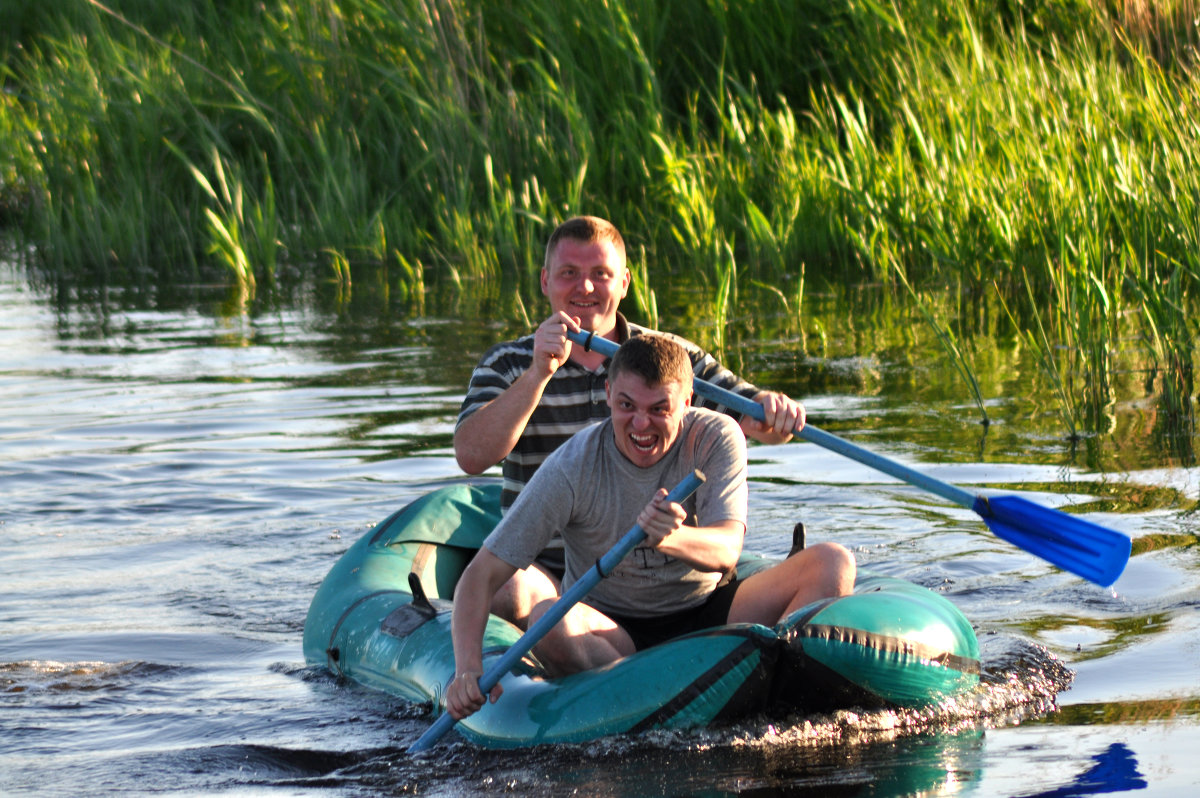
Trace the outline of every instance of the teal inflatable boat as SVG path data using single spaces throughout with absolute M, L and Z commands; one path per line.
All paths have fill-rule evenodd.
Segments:
M 456 725 L 457 732 L 473 743 L 491 748 L 584 741 L 607 735 L 712 724 L 753 715 L 778 717 L 852 707 L 924 706 L 975 688 L 979 679 L 979 648 L 973 629 L 958 609 L 944 597 L 901 579 L 860 573 L 852 595 L 803 607 L 773 628 L 755 624 L 733 624 L 683 636 L 598 669 L 559 678 L 547 678 L 531 655 L 502 678 L 503 697 Z M 334 566 L 313 599 L 305 624 L 304 647 L 306 663 L 410 701 L 430 703 L 440 715 L 443 689 L 455 672 L 449 625 L 455 581 L 499 518 L 499 485 L 459 485 L 435 490 L 392 515 L 356 542 Z M 521 637 L 520 629 L 494 616 L 488 622 L 484 639 L 485 667 Z M 749 575 L 772 561 L 744 553 L 738 574 Z

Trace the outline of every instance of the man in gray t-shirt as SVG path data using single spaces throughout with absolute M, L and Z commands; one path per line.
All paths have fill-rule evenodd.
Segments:
M 606 393 L 612 417 L 575 435 L 545 461 L 473 559 L 456 586 L 452 628 L 456 673 L 446 690 L 446 709 L 457 720 L 478 710 L 485 700 L 477 684 L 482 672 L 482 639 L 492 595 L 519 569 L 529 565 L 556 531 L 563 537 L 567 588 L 637 522 L 647 539 L 532 649 L 551 675 L 561 675 L 600 666 L 676 635 L 729 622 L 775 623 L 813 600 L 850 593 L 856 575 L 853 554 L 838 544 L 822 543 L 805 549 L 773 567 L 739 582 L 734 572 L 746 526 L 747 497 L 744 434 L 728 416 L 689 407 L 692 375 L 690 360 L 681 346 L 662 335 L 649 334 L 629 338 L 611 361 Z M 684 504 L 664 503 L 668 490 L 696 468 L 706 473 L 706 482 Z M 531 624 L 554 604 L 548 597 L 530 612 Z M 497 685 L 489 696 L 494 702 L 502 690 Z
M 534 499 L 517 501 L 483 546 L 513 568 L 525 568 L 536 558 L 555 531 L 561 531 L 565 550 L 564 592 L 615 545 L 661 489 L 669 490 L 696 469 L 705 474 L 707 483 L 683 504 L 688 526 L 720 528 L 721 544 L 736 562 L 745 528 L 747 503 L 745 439 L 736 422 L 726 415 L 684 405 L 680 416 L 678 439 L 661 460 L 644 468 L 634 464 L 621 452 L 614 434 L 615 421 L 611 417 L 573 436 L 546 461 L 553 465 L 539 482 Z M 722 570 L 711 571 L 659 550 L 659 541 L 648 540 L 634 550 L 586 596 L 585 602 L 603 613 L 645 618 L 662 615 L 702 605 L 728 569 L 727 557 L 705 564 Z

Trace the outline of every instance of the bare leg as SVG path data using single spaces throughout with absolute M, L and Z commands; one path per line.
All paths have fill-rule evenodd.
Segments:
M 517 572 L 497 592 L 493 598 L 490 607 L 491 613 L 507 620 L 523 630 L 528 630 L 530 612 L 540 602 L 548 600 L 552 601 L 559 595 L 560 589 L 559 581 L 535 564 Z
M 560 676 L 598 667 L 635 652 L 633 641 L 623 629 L 604 614 L 584 604 L 576 604 L 532 650 L 551 676 Z M 554 601 L 543 601 L 533 609 L 528 622 L 534 623 L 553 605 Z
M 772 626 L 794 611 L 819 599 L 847 595 L 852 592 L 856 570 L 853 554 L 840 544 L 825 542 L 804 549 L 769 569 L 750 576 L 738 589 L 729 613 L 729 622 L 749 622 Z

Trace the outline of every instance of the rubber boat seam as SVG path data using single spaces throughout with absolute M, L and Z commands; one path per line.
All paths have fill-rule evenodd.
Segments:
M 339 664 L 340 658 L 334 659 L 327 654 L 335 649 L 334 642 L 343 623 L 353 612 L 361 604 L 379 596 L 400 593 L 406 595 L 411 595 L 407 591 L 396 589 L 375 591 L 362 596 L 350 604 L 343 612 L 333 626 L 330 633 L 328 645 L 326 646 L 327 660 L 332 660 L 331 669 L 335 670 L 339 676 L 345 676 Z
M 889 653 L 899 653 L 912 654 L 927 661 L 936 662 L 945 667 L 968 674 L 980 674 L 980 665 L 979 660 L 960 656 L 944 650 L 894 637 L 875 634 L 863 630 L 847 627 L 823 624 L 808 624 L 795 630 L 796 636 L 801 638 L 830 640 L 852 644 Z
M 631 727 L 628 733 L 637 733 L 651 729 L 665 722 L 683 710 L 734 668 L 750 656 L 760 651 L 759 645 L 748 637 L 744 641 L 706 671 L 682 689 L 669 701 Z
M 377 529 L 371 537 L 368 546 L 373 547 L 378 544 L 379 540 L 389 531 L 392 525 L 400 516 L 406 512 L 409 508 L 407 506 L 394 512 L 378 525 Z
M 810 620 L 827 607 L 839 600 L 840 597 L 831 597 L 819 601 L 811 605 L 809 609 L 793 623 L 788 624 L 794 628 L 801 628 L 807 626 Z

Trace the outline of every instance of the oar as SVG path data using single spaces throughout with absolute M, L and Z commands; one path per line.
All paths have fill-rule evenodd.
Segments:
M 645 539 L 646 535 L 639 523 L 635 525 L 578 580 L 499 658 L 491 666 L 478 682 L 481 693 L 486 696 L 504 674 L 516 665 L 522 657 L 548 633 L 552 627 L 602 579 L 608 575 L 624 557 Z M 431 748 L 442 735 L 456 724 L 455 720 L 447 711 L 407 750 L 411 754 Z M 664 499 L 669 503 L 680 503 L 698 489 L 705 480 L 703 472 L 696 470 L 681 481 Z
M 808 423 L 794 433 L 799 437 L 926 490 L 974 511 L 997 536 L 1061 568 L 1102 586 L 1112 585 L 1122 573 L 1131 553 L 1131 540 L 1127 535 L 1055 509 L 1045 507 L 1018 496 L 983 496 L 973 494 L 855 445 Z M 762 406 L 752 400 L 697 378 L 692 385 L 695 392 L 728 408 L 762 421 L 764 414 Z M 611 357 L 618 348 L 617 344 L 587 331 L 576 333 L 568 331 L 569 339 L 587 349 Z

